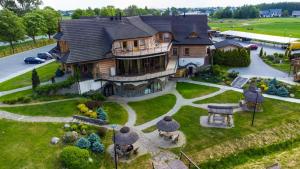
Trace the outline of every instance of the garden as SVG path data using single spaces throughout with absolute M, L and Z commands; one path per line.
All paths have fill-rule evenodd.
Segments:
M 289 73 L 290 71 L 290 67 L 291 51 L 286 50 L 285 54 L 283 54 L 275 53 L 271 55 L 267 55 L 263 48 L 261 48 L 259 55 L 260 57 L 264 62 L 272 67 L 281 71 Z
M 300 99 L 300 85 L 292 85 L 279 81 L 275 79 L 269 79 L 257 78 L 253 78 L 248 81 L 248 83 L 243 87 L 246 88 L 247 88 L 251 82 L 256 82 L 257 86 L 262 92 L 267 94 L 274 95 L 282 97 L 288 97 L 293 98 Z

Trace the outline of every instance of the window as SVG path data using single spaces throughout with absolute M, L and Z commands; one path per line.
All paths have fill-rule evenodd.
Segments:
M 178 48 L 173 48 L 172 52 L 173 54 L 173 56 L 178 56 Z
M 127 41 L 123 41 L 122 43 L 123 49 L 126 49 L 127 47 Z
M 137 48 L 138 46 L 138 40 L 134 40 L 134 47 Z
M 145 41 L 146 40 L 143 39 L 139 40 L 140 47 L 141 46 L 145 46 Z
M 184 50 L 184 54 L 185 56 L 189 56 L 190 54 L 190 49 L 189 48 L 185 48 Z

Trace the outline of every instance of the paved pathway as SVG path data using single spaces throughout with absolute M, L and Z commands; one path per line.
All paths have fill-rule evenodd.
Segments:
M 1 58 L 0 59 L 0 83 L 7 80 L 17 76 L 26 72 L 30 71 L 34 68 L 36 68 L 44 65 L 54 61 L 54 59 L 51 60 L 46 62 L 47 63 L 37 65 L 35 64 L 25 64 L 23 60 L 24 60 L 24 58 L 32 56 L 36 56 L 38 53 L 50 51 L 55 45 L 54 43 L 53 45 L 43 46 L 45 47 L 38 48 L 20 53 L 5 57 Z

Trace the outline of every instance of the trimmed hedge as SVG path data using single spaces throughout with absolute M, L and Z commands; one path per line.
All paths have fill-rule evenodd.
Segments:
M 235 50 L 224 51 L 220 50 L 216 50 L 214 54 L 213 53 L 214 64 L 222 65 L 226 66 L 235 67 L 248 67 L 251 61 L 250 56 L 250 52 L 249 52 L 245 49 L 237 49 Z
M 50 84 L 39 86 L 34 90 L 38 95 L 47 95 L 54 94 L 60 89 L 64 88 L 68 88 L 76 82 L 75 78 L 71 76 L 71 77 L 68 78 L 68 79 L 64 81 L 51 84 Z

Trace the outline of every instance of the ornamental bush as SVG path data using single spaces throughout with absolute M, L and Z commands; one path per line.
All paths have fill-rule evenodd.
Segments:
M 62 164 L 65 168 L 72 169 L 83 169 L 88 168 L 89 154 L 88 150 L 81 149 L 77 147 L 73 146 L 68 146 L 63 149 L 61 154 L 60 157 Z
M 78 140 L 77 141 L 75 145 L 80 148 L 85 149 L 89 149 L 91 145 L 90 141 L 87 139 L 83 137 L 82 137 Z
M 35 92 L 39 95 L 47 95 L 54 94 L 60 89 L 64 88 L 68 88 L 76 82 L 74 77 L 70 76 L 72 77 L 70 77 L 66 80 L 64 81 L 51 84 L 48 84 L 36 87 Z
M 93 133 L 88 136 L 88 141 L 92 144 L 96 142 L 100 142 L 101 141 L 99 136 L 97 134 Z
M 93 143 L 91 149 L 93 152 L 98 153 L 103 153 L 105 149 L 104 145 L 101 143 L 97 141 Z
M 289 94 L 288 90 L 284 87 L 279 87 L 281 88 L 277 89 L 276 95 L 283 97 L 288 97 L 289 95 Z
M 220 50 L 216 50 L 214 54 L 213 53 L 214 63 L 215 64 L 227 66 L 236 67 L 245 67 L 249 66 L 250 62 L 251 62 L 250 57 L 250 53 L 245 49 L 237 49 L 233 50 L 225 51 Z
M 102 108 L 101 108 L 97 109 L 98 120 L 99 119 L 105 121 L 107 120 L 107 115 Z
M 277 87 L 276 89 L 275 85 L 271 84 L 272 85 L 269 85 L 267 92 L 267 94 L 276 95 L 277 91 Z
M 85 103 L 86 107 L 87 107 L 92 110 L 94 110 L 100 107 L 101 107 L 102 103 L 101 101 L 88 101 Z

